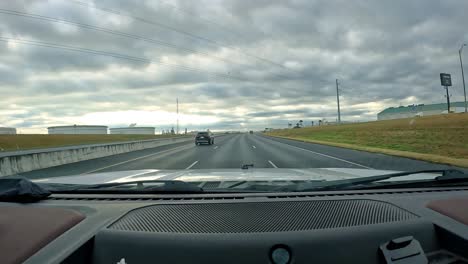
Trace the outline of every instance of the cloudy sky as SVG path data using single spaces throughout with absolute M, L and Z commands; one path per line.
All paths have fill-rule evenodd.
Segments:
M 348 0 L 274 0 L 207 0 L 199 1 L 185 0 L 107 1 L 71 0 L 22 0 L 0 2 L 0 126 L 16 127 L 22 133 L 46 133 L 47 126 L 77 124 L 123 126 L 133 123 L 143 126 L 155 126 L 159 132 L 176 124 L 176 98 L 180 98 L 180 128 L 222 130 L 258 129 L 266 127 L 286 127 L 288 122 L 327 120 L 334 121 L 336 117 L 336 99 L 335 78 L 341 82 L 342 119 L 348 121 L 375 120 L 378 112 L 390 106 L 443 102 L 445 98 L 439 80 L 439 72 L 452 73 L 453 85 L 451 92 L 453 101 L 463 101 L 458 51 L 461 44 L 468 41 L 468 1 L 448 0 L 396 0 L 392 1 Z M 464 56 L 468 65 L 468 49 Z

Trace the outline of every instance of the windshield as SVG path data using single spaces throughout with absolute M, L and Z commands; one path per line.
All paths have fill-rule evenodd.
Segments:
M 20 176 L 40 183 L 100 186 L 111 183 L 134 182 L 118 186 L 119 190 L 137 186 L 139 181 L 176 181 L 195 184 L 198 189 L 239 189 L 281 191 L 330 187 L 330 182 L 346 180 L 346 188 L 353 187 L 347 180 L 419 170 L 387 181 L 417 181 L 434 179 L 449 170 L 457 170 L 460 175 L 468 172 L 468 120 L 464 71 L 468 58 L 467 2 L 426 0 L 402 1 L 275 1 L 205 0 L 201 2 L 157 0 L 153 1 L 134 1 L 56 0 L 52 1 L 1 1 L 0 6 L 0 177 Z M 186 185 L 178 185 L 182 193 Z

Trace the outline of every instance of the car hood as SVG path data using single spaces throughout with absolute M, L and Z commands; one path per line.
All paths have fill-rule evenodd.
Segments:
M 209 169 L 187 170 L 155 170 L 157 169 L 107 172 L 79 175 L 49 178 L 34 180 L 35 182 L 48 183 L 71 184 L 96 184 L 137 181 L 160 180 L 177 180 L 189 182 L 232 181 L 312 181 L 310 180 L 328 181 L 380 175 L 398 172 L 400 171 L 361 169 L 339 168 L 321 168 L 299 169 L 254 169 L 250 168 L 245 170 L 237 169 Z M 438 174 L 418 174 L 403 177 L 403 180 L 433 179 Z M 399 180 L 396 178 L 391 181 Z

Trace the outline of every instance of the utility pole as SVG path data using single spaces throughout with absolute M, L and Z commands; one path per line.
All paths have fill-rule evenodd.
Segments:
M 179 107 L 178 98 L 176 98 L 176 102 L 177 114 L 177 123 L 176 130 L 176 134 L 179 134 Z
M 462 58 L 462 52 L 464 47 L 468 45 L 466 44 L 462 44 L 461 48 L 459 50 L 459 56 L 461 68 L 462 77 L 463 85 L 464 94 L 465 108 L 465 113 L 467 113 L 468 111 L 467 99 L 466 92 L 465 81 L 463 65 Z
M 342 123 L 341 122 L 340 104 L 339 97 L 339 82 L 337 78 L 336 80 L 336 88 L 337 98 L 337 102 L 338 118 L 338 124 Z

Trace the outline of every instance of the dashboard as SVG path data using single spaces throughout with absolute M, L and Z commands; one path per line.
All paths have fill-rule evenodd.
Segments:
M 151 263 L 346 263 L 468 263 L 468 188 L 398 189 L 295 193 L 201 194 L 171 195 L 143 195 L 55 194 L 40 202 L 28 204 L 0 203 L 0 251 L 2 255 L 2 263 L 116 263 L 120 264 Z

